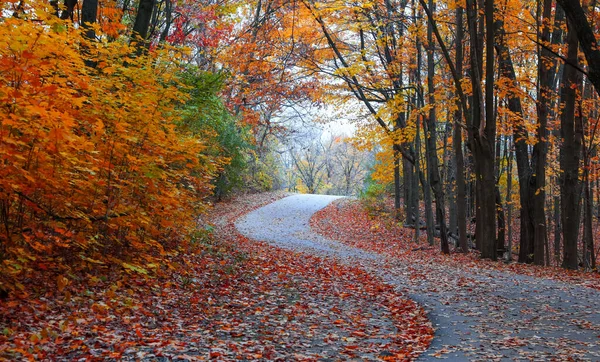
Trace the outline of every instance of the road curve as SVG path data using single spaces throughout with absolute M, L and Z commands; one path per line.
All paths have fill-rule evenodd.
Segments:
M 429 350 L 424 353 L 418 361 L 434 361 L 440 358 L 456 361 L 478 360 L 483 361 L 567 360 L 565 359 L 600 361 L 600 291 L 544 279 L 486 270 L 466 270 L 440 266 L 428 266 L 423 272 L 431 277 L 416 282 L 410 276 L 413 269 L 422 267 L 355 248 L 327 239 L 311 231 L 309 221 L 313 214 L 339 198 L 335 196 L 313 195 L 293 195 L 258 209 L 239 219 L 235 225 L 240 233 L 250 238 L 265 241 L 277 247 L 324 257 L 336 258 L 342 262 L 362 265 L 365 269 L 404 291 L 427 310 L 430 318 L 436 329 L 434 340 Z M 466 280 L 470 283 L 467 287 L 456 287 Z

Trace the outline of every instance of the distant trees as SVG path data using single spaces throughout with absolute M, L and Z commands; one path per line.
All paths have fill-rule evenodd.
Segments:
M 369 164 L 369 156 L 367 152 L 358 150 L 351 142 L 350 138 L 339 136 L 332 136 L 325 139 L 312 139 L 304 143 L 296 143 L 289 148 L 285 155 L 291 160 L 289 173 L 291 174 L 289 189 L 304 191 L 308 193 L 321 193 L 352 196 L 357 195 L 362 191 Z

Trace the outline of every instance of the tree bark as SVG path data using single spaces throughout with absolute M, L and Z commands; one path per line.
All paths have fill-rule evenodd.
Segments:
M 436 221 L 440 228 L 440 245 L 442 253 L 449 254 L 448 238 L 445 217 L 444 197 L 440 177 L 436 143 L 437 139 L 436 122 L 435 93 L 435 83 L 434 79 L 435 71 L 434 56 L 433 25 L 428 23 L 427 39 L 428 43 L 427 54 L 427 68 L 428 100 L 430 107 L 428 116 L 426 120 L 425 139 L 426 143 L 427 165 L 429 177 L 429 182 L 434 194 L 436 206 Z M 429 0 L 429 9 L 434 12 L 433 5 L 433 0 Z
M 573 21 L 570 16 L 567 21 L 568 25 L 567 40 L 568 47 L 567 56 L 567 63 L 564 68 L 561 89 L 561 101 L 562 107 L 561 120 L 561 137 L 563 141 L 560 153 L 560 165 L 563 172 L 560 179 L 561 205 L 561 218 L 563 241 L 563 260 L 562 267 L 570 269 L 578 269 L 578 252 L 577 247 L 580 222 L 580 204 L 581 186 L 578 175 L 580 159 L 582 137 L 581 122 L 575 115 L 575 107 L 577 92 L 581 82 L 579 74 L 576 68 L 578 63 L 578 40 Z
M 149 34 L 148 33 L 149 28 L 151 19 L 155 4 L 155 0 L 140 0 L 137 13 L 133 27 L 133 31 L 134 41 L 139 41 L 138 46 L 145 46 L 145 44 Z M 134 39 L 137 37 L 142 39 Z
M 400 167 L 401 157 L 399 152 L 394 149 L 393 152 L 393 162 L 394 168 L 393 166 L 394 180 L 394 216 L 396 219 L 400 219 L 401 199 L 401 188 Z M 406 177 L 404 187 L 405 191 L 405 195 L 407 194 L 407 188 Z M 408 201 L 405 196 L 405 202 Z
M 510 262 L 512 261 L 512 250 L 513 246 L 512 241 L 513 236 L 512 233 L 512 211 L 513 207 L 512 202 L 512 177 L 513 173 L 512 169 L 513 165 L 513 152 L 514 151 L 510 150 L 507 162 L 507 188 L 506 199 L 508 220 L 507 224 L 508 234 L 508 242 L 506 254 L 506 260 Z
M 497 256 L 496 249 L 496 206 L 494 189 L 495 185 L 494 158 L 495 124 L 493 102 L 494 71 L 493 54 L 494 33 L 493 28 L 493 0 L 486 0 L 486 43 L 487 47 L 486 52 L 488 61 L 486 65 L 487 78 L 486 83 L 486 103 L 484 103 L 479 69 L 482 59 L 478 58 L 477 39 L 477 26 L 476 21 L 477 9 L 474 0 L 467 0 L 467 14 L 471 43 L 471 80 L 473 92 L 472 123 L 469 135 L 469 141 L 474 158 L 476 182 L 476 239 L 481 251 L 481 257 L 495 260 Z
M 74 15 L 74 9 L 77 3 L 77 0 L 64 0 L 64 9 L 59 17 L 64 20 L 69 19 L 72 21 L 74 20 L 73 13 Z M 95 21 L 95 16 L 94 19 Z
M 552 84 L 553 74 L 552 63 L 552 55 L 548 49 L 544 47 L 540 47 L 538 54 L 538 103 L 537 107 L 538 121 L 536 140 L 533 150 L 532 159 L 532 168 L 534 172 L 533 181 L 534 192 L 533 195 L 533 213 L 534 235 L 533 262 L 537 265 L 545 265 L 544 251 L 547 238 L 546 231 L 545 204 L 545 187 L 547 155 L 547 140 L 548 134 L 547 127 L 549 111 L 549 106 L 551 102 L 550 91 Z M 538 36 L 541 43 L 546 44 L 550 42 L 550 29 L 549 22 L 551 18 L 552 0 L 544 0 L 543 7 L 543 13 L 541 21 L 543 28 L 541 35 L 538 29 Z
M 457 107 L 454 117 L 454 135 L 453 139 L 456 164 L 456 191 L 457 213 L 457 221 L 459 241 L 459 246 L 464 253 L 468 252 L 466 221 L 466 203 L 465 167 L 462 149 L 462 131 L 460 124 L 463 116 L 461 107 Z M 457 33 L 456 38 L 456 70 L 460 78 L 462 78 L 463 64 L 463 50 L 462 43 L 464 35 L 463 26 L 463 8 L 459 5 L 456 10 Z
M 90 25 L 96 22 L 98 7 L 98 0 L 83 0 L 81 12 L 81 21 L 83 26 L 86 30 L 84 35 L 89 39 L 95 39 L 95 33 L 93 29 L 92 29 Z
M 588 77 L 597 92 L 600 96 L 600 49 L 596 37 L 579 0 L 557 0 L 558 4 L 562 7 L 568 19 L 568 23 L 570 24 L 569 31 L 573 31 L 576 35 L 585 55 L 588 65 Z M 571 65 L 579 64 L 576 62 Z

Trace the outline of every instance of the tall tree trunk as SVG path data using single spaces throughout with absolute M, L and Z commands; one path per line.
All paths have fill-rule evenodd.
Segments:
M 411 179 L 414 185 L 413 190 L 415 203 L 414 207 L 411 211 L 411 216 L 415 219 L 409 219 L 414 225 L 414 242 L 418 244 L 420 237 L 420 211 L 419 206 L 420 202 L 418 185 L 418 181 L 415 176 L 414 171 L 411 175 Z M 416 134 L 414 143 L 415 145 L 415 159 L 414 166 L 416 170 L 420 170 L 420 127 L 419 116 L 417 116 L 415 122 Z M 415 67 L 411 70 L 410 75 L 411 79 L 409 80 L 414 84 L 420 84 L 420 71 L 419 69 L 421 61 L 421 53 L 418 51 L 411 63 L 413 63 Z M 416 0 L 412 0 L 413 16 L 413 20 L 416 22 L 419 16 L 419 12 L 415 6 L 414 1 Z M 412 98 L 412 104 L 419 104 L 419 95 L 416 91 Z M 416 48 L 420 50 L 420 38 L 416 36 Z
M 583 254 L 584 268 L 587 270 L 594 270 L 596 266 L 593 231 L 592 227 L 593 213 L 593 192 L 590 182 L 592 166 L 590 158 L 592 156 L 594 131 L 590 130 L 590 125 L 589 118 L 595 118 L 598 116 L 592 113 L 583 120 L 583 124 L 584 132 L 589 135 L 589 145 L 586 144 L 585 137 L 582 142 L 583 168 L 583 199 L 584 203 L 583 224 Z M 591 87 L 589 82 L 586 82 L 583 99 L 591 99 Z M 579 110 L 582 114 L 582 99 L 579 99 Z
M 429 177 L 429 181 L 435 197 L 436 209 L 436 217 L 440 230 L 441 251 L 445 254 L 449 254 L 449 250 L 447 230 L 445 218 L 445 213 L 444 198 L 439 170 L 439 162 L 436 150 L 437 137 L 436 124 L 435 91 L 435 83 L 434 78 L 435 74 L 433 33 L 432 24 L 428 23 L 427 39 L 428 43 L 427 54 L 427 67 L 428 101 L 430 106 L 429 115 L 426 121 L 427 127 L 425 131 L 427 162 Z M 433 0 L 429 0 L 429 9 L 434 12 L 433 4 Z
M 560 194 L 553 192 L 553 204 L 554 240 L 554 257 L 555 265 L 559 267 L 561 256 L 560 250 L 561 242 L 561 224 L 560 201 Z M 557 46 L 563 42 L 563 27 L 565 19 L 565 15 L 562 7 L 557 6 L 555 12 L 554 28 L 552 35 L 551 44 Z M 563 68 L 562 62 L 560 63 L 556 61 L 556 58 L 552 58 L 553 68 L 553 78 L 551 82 L 552 87 L 551 88 L 552 92 L 556 92 L 556 81 L 560 73 L 559 69 Z M 553 134 L 556 140 L 560 140 L 560 127 L 554 127 Z M 553 181 L 555 185 L 560 185 L 559 175 L 553 175 Z M 550 108 L 550 112 L 554 108 L 557 101 L 557 96 L 552 98 L 552 104 Z
M 496 246 L 497 252 L 504 252 L 505 248 L 506 230 L 506 223 L 504 209 L 501 196 L 499 183 L 503 172 L 502 159 L 506 159 L 506 145 L 504 146 L 505 152 L 504 156 L 502 156 L 502 147 L 501 136 L 496 141 L 496 175 L 495 196 L 496 200 L 497 220 L 498 231 L 497 234 Z
M 481 257 L 495 260 L 497 256 L 496 251 L 496 211 L 495 192 L 489 192 L 495 188 L 494 157 L 495 126 L 493 102 L 494 69 L 493 44 L 494 40 L 493 21 L 493 0 L 486 0 L 485 4 L 486 22 L 486 54 L 488 61 L 486 65 L 486 105 L 484 110 L 483 93 L 479 69 L 482 59 L 478 57 L 478 50 L 476 45 L 477 33 L 477 26 L 476 22 L 477 8 L 474 0 L 467 0 L 467 15 L 469 26 L 471 42 L 471 74 L 472 88 L 474 93 L 472 115 L 472 127 L 469 133 L 469 141 L 474 158 L 476 181 L 476 206 L 477 210 L 476 223 L 476 239 L 481 251 Z
M 583 234 L 584 234 L 583 240 L 584 248 L 584 267 L 588 270 L 594 270 L 596 266 L 592 224 L 593 215 L 592 212 L 592 203 L 593 197 L 590 185 L 590 178 L 589 171 L 585 170 L 584 173 L 584 220 L 583 224 L 584 228 Z
M 425 219 L 427 240 L 429 245 L 434 245 L 434 237 L 435 233 L 434 218 L 432 208 L 432 201 L 431 190 L 428 178 L 429 172 L 426 177 L 421 170 L 417 169 L 418 176 L 422 187 L 424 199 L 424 203 Z M 422 49 L 420 41 L 417 41 L 417 56 L 416 79 L 416 84 L 421 84 L 421 66 L 423 62 L 422 55 Z M 420 107 L 424 107 L 424 97 L 422 93 L 419 97 Z M 427 140 L 425 140 L 426 152 L 426 162 L 427 160 L 427 149 L 428 145 Z M 417 115 L 417 122 L 421 123 L 422 117 Z M 417 132 L 418 144 L 420 148 L 420 136 Z M 422 126 L 419 123 L 417 130 Z M 424 137 L 427 137 L 426 132 Z
M 509 149 L 509 154 L 507 162 L 507 188 L 506 199 L 508 219 L 508 244 L 506 254 L 506 261 L 512 261 L 512 250 L 513 246 L 512 241 L 513 237 L 512 232 L 512 179 L 513 171 L 512 173 L 513 161 L 513 151 Z
M 547 239 L 546 232 L 545 201 L 545 182 L 547 155 L 547 139 L 548 135 L 547 126 L 549 110 L 549 106 L 551 102 L 550 91 L 554 77 L 552 62 L 553 56 L 548 49 L 539 46 L 538 55 L 538 103 L 537 107 L 538 119 L 537 135 L 532 156 L 532 168 L 534 172 L 533 185 L 535 191 L 533 196 L 534 250 L 534 264 L 539 265 L 544 265 L 544 248 Z M 550 41 L 550 24 L 552 5 L 552 0 L 544 0 L 543 7 L 543 14 L 537 32 L 540 42 L 546 44 Z M 543 28 L 542 32 L 538 31 L 540 26 Z M 538 5 L 538 13 L 542 11 Z
M 448 233 L 456 236 L 458 233 L 457 204 L 456 199 L 456 156 L 453 151 L 454 149 L 453 145 L 446 142 L 453 137 L 454 122 L 449 121 L 446 124 L 444 139 L 444 154 L 446 174 L 445 177 L 445 189 L 446 201 L 448 204 Z
M 454 117 L 454 135 L 453 139 L 456 162 L 456 190 L 457 212 L 457 221 L 459 240 L 459 246 L 464 253 L 468 252 L 466 221 L 466 203 L 465 166 L 462 148 L 462 131 L 460 125 L 463 116 L 461 107 L 457 107 Z M 463 52 L 462 43 L 464 35 L 463 26 L 463 8 L 457 5 L 456 14 L 457 31 L 456 40 L 457 44 L 456 49 L 456 70 L 460 78 L 462 78 L 463 66 Z
M 560 188 L 561 194 L 561 222 L 563 230 L 563 268 L 578 269 L 578 252 L 577 247 L 580 222 L 580 204 L 581 186 L 578 173 L 579 169 L 582 137 L 581 119 L 575 116 L 575 108 L 577 93 L 581 83 L 581 79 L 576 68 L 578 61 L 578 39 L 570 17 L 568 22 L 567 42 L 568 46 L 567 57 L 567 62 L 564 67 L 561 89 L 561 101 L 562 107 L 561 120 L 561 137 L 563 141 L 560 152 L 560 164 L 562 172 Z
M 418 187 L 416 189 L 416 210 L 414 210 L 414 231 L 415 229 L 414 238 L 414 242 L 417 243 L 419 242 L 420 234 L 420 221 L 419 198 Z M 420 125 L 419 118 L 417 115 L 416 125 L 415 148 L 415 167 L 418 171 L 420 168 Z M 418 184 L 414 185 L 418 186 Z

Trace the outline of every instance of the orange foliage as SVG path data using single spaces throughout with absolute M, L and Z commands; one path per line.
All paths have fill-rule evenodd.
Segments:
M 174 49 L 163 49 L 144 56 L 134 57 L 135 50 L 124 42 L 90 42 L 76 29 L 54 17 L 43 8 L 37 12 L 38 21 L 6 17 L 0 31 L 0 98 L 3 105 L 0 111 L 0 289 L 24 289 L 19 282 L 35 269 L 43 269 L 62 274 L 88 266 L 121 265 L 127 270 L 144 273 L 154 267 L 154 257 L 165 253 L 169 242 L 181 240 L 195 225 L 194 217 L 206 207 L 201 198 L 209 194 L 211 176 L 220 166 L 220 160 L 201 155 L 208 145 L 196 135 L 177 131 L 177 105 L 186 99 L 175 76 L 182 53 Z M 91 60 L 96 67 L 85 66 Z

